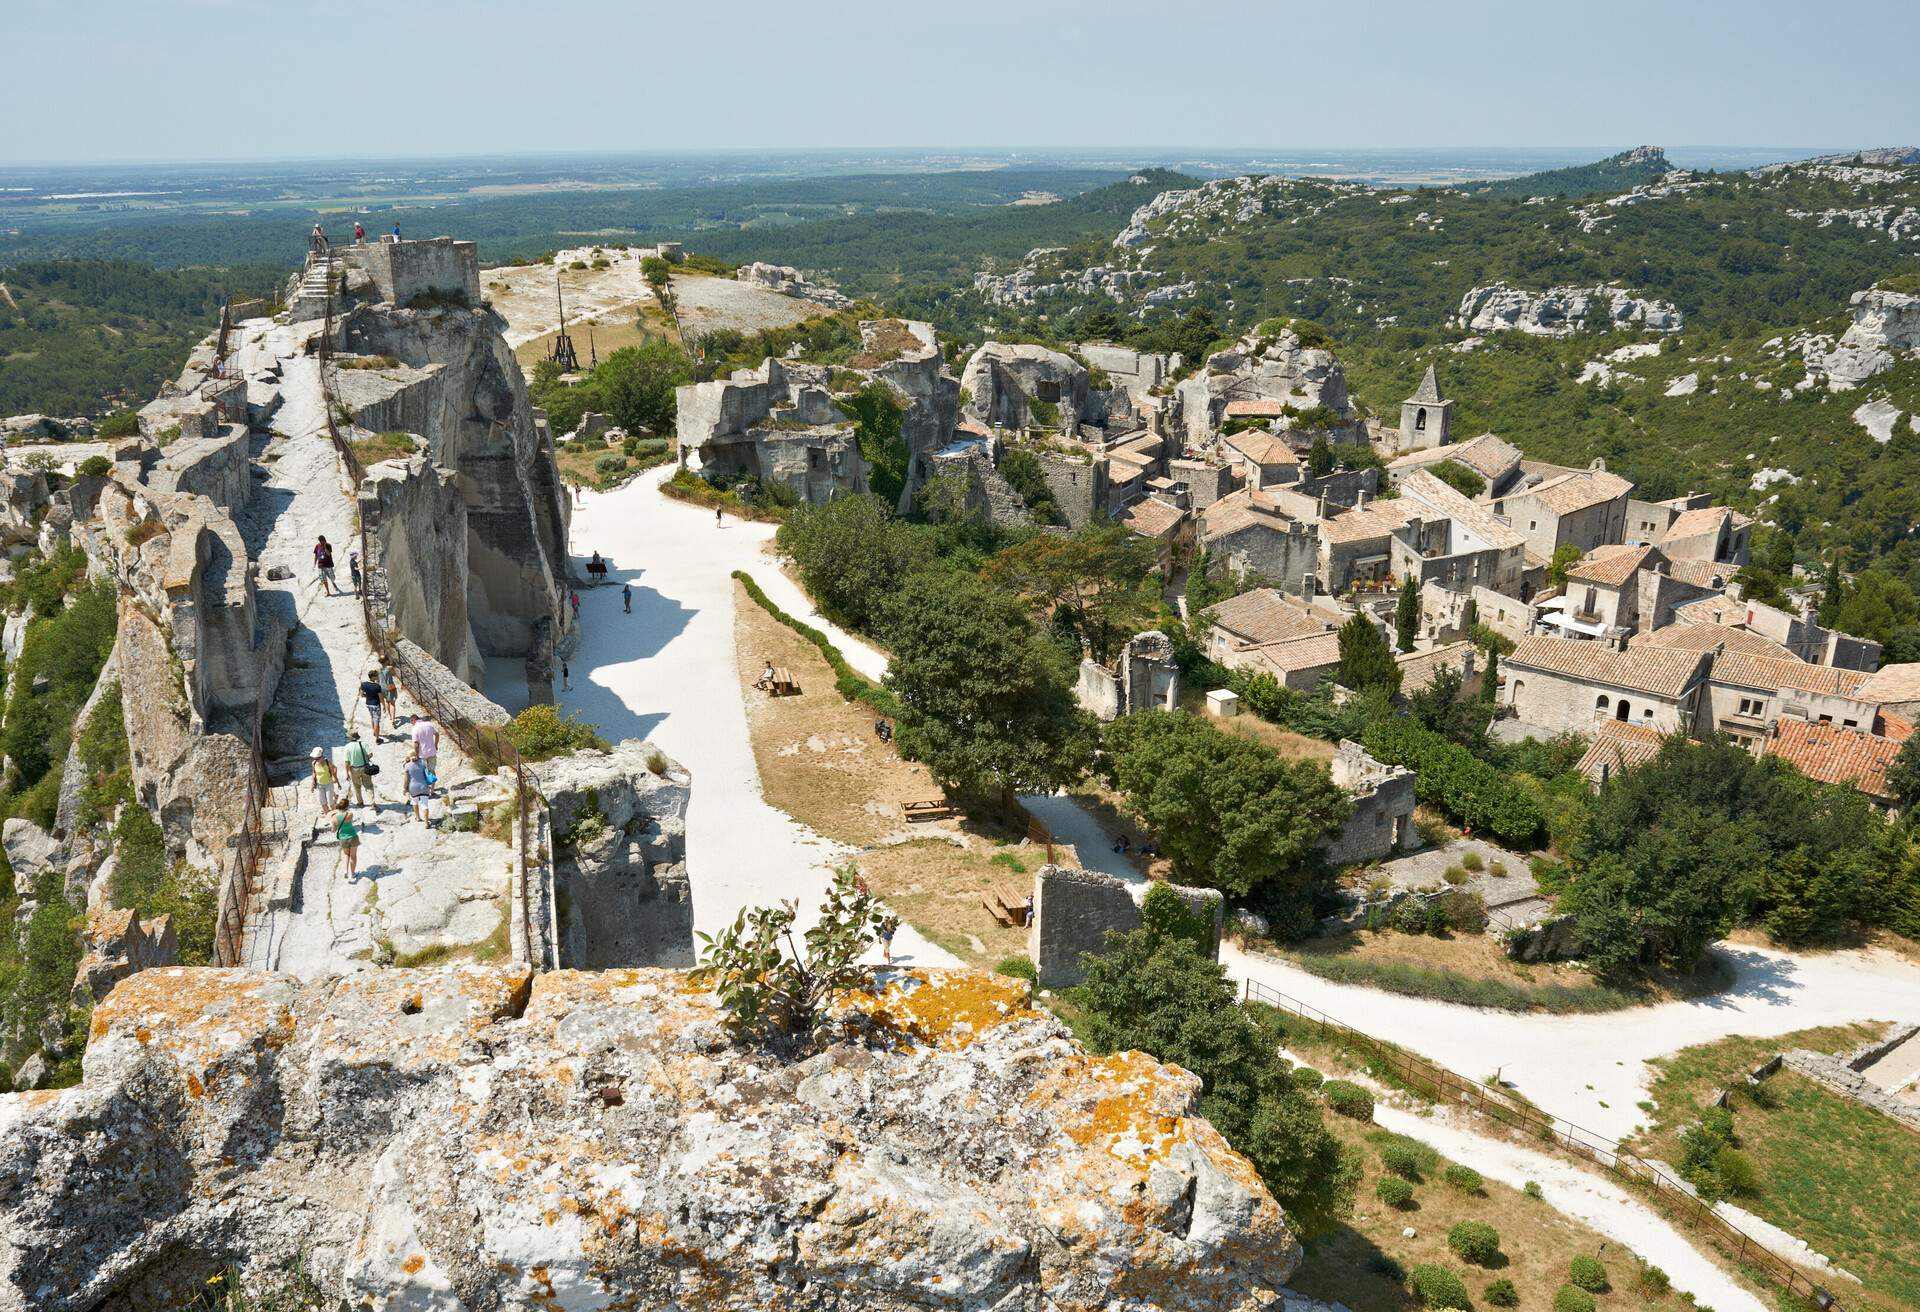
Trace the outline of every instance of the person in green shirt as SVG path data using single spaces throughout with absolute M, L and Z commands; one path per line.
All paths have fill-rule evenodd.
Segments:
M 346 799 L 343 795 L 338 801 L 334 814 L 334 831 L 342 853 L 349 881 L 357 881 L 357 851 L 359 843 L 359 832 Z
M 370 759 L 366 745 L 362 741 L 357 729 L 349 733 L 349 741 L 345 749 L 344 757 L 354 794 L 354 805 L 367 806 L 366 794 L 373 789 L 369 771 Z

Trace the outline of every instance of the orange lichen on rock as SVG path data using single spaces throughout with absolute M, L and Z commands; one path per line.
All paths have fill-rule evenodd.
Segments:
M 236 1052 L 258 1048 L 277 1049 L 292 1037 L 296 1024 L 294 1007 L 299 985 L 284 977 L 235 969 L 165 967 L 138 972 L 121 981 L 91 1015 L 89 1057 L 97 1044 L 105 1056 L 120 1042 L 156 1047 L 172 1057 L 182 1073 L 195 1074 L 210 1085 L 211 1067 Z
M 887 972 L 878 989 L 849 991 L 839 1001 L 844 1006 L 889 1024 L 907 1038 L 947 1052 L 968 1047 L 989 1029 L 1023 1020 L 1041 1020 L 1043 1015 L 1032 1007 L 1030 987 L 1025 980 L 973 970 L 910 969 Z
M 1194 1089 L 1191 1075 L 1182 1081 L 1174 1071 L 1139 1051 L 1125 1051 L 1098 1058 L 1078 1057 L 1054 1065 L 1028 1098 L 1028 1105 L 1048 1108 L 1059 1120 L 1066 1135 L 1081 1147 L 1098 1149 L 1131 1166 L 1144 1169 L 1163 1162 L 1176 1145 L 1189 1142 Z

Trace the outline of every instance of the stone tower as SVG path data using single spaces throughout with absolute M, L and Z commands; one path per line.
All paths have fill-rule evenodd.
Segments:
M 1450 424 L 1454 402 L 1443 397 L 1433 368 L 1430 364 L 1414 394 L 1403 402 L 1399 446 L 1402 452 L 1448 445 L 1451 441 Z

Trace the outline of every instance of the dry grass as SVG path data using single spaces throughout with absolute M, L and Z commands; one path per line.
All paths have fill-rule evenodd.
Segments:
M 1336 744 L 1325 740 L 1302 735 L 1248 713 L 1209 721 L 1226 732 L 1250 739 L 1271 748 L 1287 760 L 1331 762 L 1336 753 Z
M 1513 1282 L 1521 1309 L 1548 1309 L 1574 1255 L 1601 1253 L 1614 1291 L 1600 1299 L 1602 1307 L 1679 1312 L 1692 1306 L 1677 1293 L 1643 1296 L 1639 1285 L 1640 1259 L 1541 1201 L 1490 1180 L 1475 1194 L 1464 1194 L 1441 1180 L 1447 1160 L 1417 1147 L 1432 1165 L 1423 1172 L 1412 1203 L 1402 1211 L 1380 1202 L 1373 1190 L 1384 1174 L 1378 1147 L 1399 1137 L 1331 1115 L 1324 1119 L 1331 1129 L 1363 1154 L 1364 1173 L 1352 1222 L 1307 1244 L 1306 1256 L 1289 1286 L 1314 1299 L 1339 1301 L 1358 1312 L 1398 1310 L 1412 1305 L 1388 1261 L 1404 1270 L 1422 1262 L 1446 1266 L 1462 1278 L 1476 1308 L 1488 1307 L 1483 1290 L 1496 1278 Z M 1493 1267 L 1478 1267 L 1461 1260 L 1446 1245 L 1447 1228 L 1466 1219 L 1491 1224 L 1500 1235 L 1500 1256 Z M 1407 1226 L 1418 1232 L 1412 1239 L 1403 1235 Z
M 596 311 L 577 319 L 570 318 L 567 329 L 583 369 L 588 366 L 593 355 L 603 360 L 615 350 L 661 340 L 680 343 L 670 318 L 656 301 L 637 301 L 602 311 Z M 515 357 L 525 371 L 531 372 L 535 364 L 551 355 L 558 330 L 531 339 L 514 348 Z
M 982 905 L 982 894 L 995 889 L 1026 896 L 1032 889 L 1031 873 L 1044 862 L 1044 853 L 1027 844 L 1011 844 L 989 855 L 978 840 L 970 851 L 942 838 L 928 838 L 871 850 L 858 856 L 857 866 L 871 889 L 928 940 L 953 953 L 967 964 L 991 968 L 1006 957 L 1027 953 L 1027 929 L 1001 926 Z
M 1447 971 L 1474 979 L 1494 979 L 1523 984 L 1576 986 L 1593 982 L 1591 974 L 1570 965 L 1546 963 L 1528 965 L 1510 960 L 1496 935 L 1455 933 L 1445 937 L 1359 929 L 1351 932 L 1307 940 L 1288 949 L 1287 955 L 1295 957 L 1337 957 L 1377 963 L 1397 963 Z
M 863 704 L 846 702 L 835 689 L 834 675 L 815 646 L 765 612 L 734 582 L 736 664 L 764 794 L 768 801 L 823 835 L 861 847 L 906 828 L 899 803 L 943 796 L 923 767 L 903 760 L 874 734 L 874 712 Z M 798 694 L 776 698 L 753 687 L 766 660 L 793 672 L 801 690 Z
M 386 460 L 409 457 L 419 449 L 413 437 L 405 432 L 392 431 L 352 438 L 348 444 L 363 468 Z
M 857 369 L 873 369 L 897 359 L 909 352 L 921 350 L 920 340 L 897 318 L 877 322 L 868 333 L 868 348 L 849 362 L 849 367 Z

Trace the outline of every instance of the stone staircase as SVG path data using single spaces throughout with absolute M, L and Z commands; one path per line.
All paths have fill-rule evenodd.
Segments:
M 309 252 L 303 271 L 296 282 L 290 282 L 288 297 L 288 322 L 295 323 L 322 318 L 326 316 L 329 285 L 342 268 L 341 256 L 329 250 L 325 253 Z

